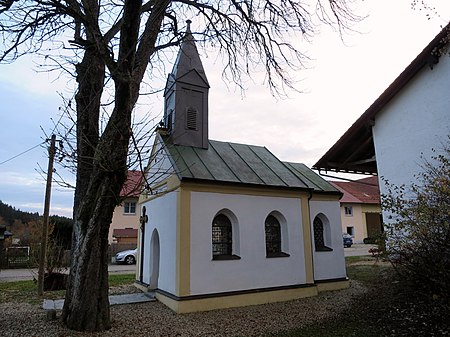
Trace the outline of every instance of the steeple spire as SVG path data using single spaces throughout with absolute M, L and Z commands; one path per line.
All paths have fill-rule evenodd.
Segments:
M 164 94 L 165 98 L 165 110 L 164 115 L 165 123 L 174 144 L 204 148 L 208 148 L 208 95 L 209 85 L 191 30 L 191 20 L 186 20 L 186 32 L 182 40 L 178 54 L 171 73 L 169 74 Z
M 187 73 L 192 70 L 196 70 L 205 82 L 205 84 L 209 86 L 203 66 L 196 46 L 194 38 L 191 31 L 191 20 L 186 20 L 186 32 L 182 40 L 181 46 L 179 51 L 173 68 L 172 73 L 175 79 L 180 78 Z

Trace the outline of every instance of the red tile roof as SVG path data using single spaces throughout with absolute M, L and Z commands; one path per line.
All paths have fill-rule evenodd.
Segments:
M 141 171 L 131 170 L 129 171 L 128 172 L 127 179 L 122 188 L 120 195 L 124 197 L 139 197 L 140 194 L 142 190 L 143 177 L 143 173 Z
M 130 228 L 126 228 L 124 229 L 114 229 L 113 231 L 113 235 L 111 236 L 118 238 L 137 238 L 138 234 L 138 230 L 136 229 Z
M 352 182 L 332 181 L 330 182 L 344 194 L 340 201 L 342 203 L 352 203 L 375 204 L 380 204 L 380 194 L 379 190 L 378 177 L 374 176 L 365 178 Z

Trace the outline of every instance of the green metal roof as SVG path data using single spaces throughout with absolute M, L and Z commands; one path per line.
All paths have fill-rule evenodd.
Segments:
M 304 164 L 301 163 L 285 162 L 283 163 L 288 167 L 298 176 L 304 181 L 306 182 L 309 187 L 317 191 L 328 192 L 338 192 L 340 191 L 331 184 L 309 168 Z
M 339 192 L 338 190 L 303 164 L 282 162 L 265 147 L 209 140 L 209 148 L 207 149 L 172 144 L 168 137 L 163 137 L 166 148 L 176 172 L 181 180 L 191 179 L 209 181 L 258 185 L 276 187 L 301 188 L 324 192 Z

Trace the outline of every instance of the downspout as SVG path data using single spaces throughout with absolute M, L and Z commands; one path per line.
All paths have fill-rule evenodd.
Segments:
M 308 215 L 310 230 L 311 251 L 311 255 L 312 271 L 312 275 L 313 281 L 315 284 L 314 267 L 314 251 L 313 246 L 314 234 L 313 230 L 315 229 L 311 228 L 311 221 L 310 202 L 311 198 L 312 200 L 313 194 L 313 189 L 309 189 L 309 196 L 307 200 L 308 210 Z

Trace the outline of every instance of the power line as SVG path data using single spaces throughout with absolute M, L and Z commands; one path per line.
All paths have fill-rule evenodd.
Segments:
M 43 142 L 32 147 L 12 157 L 2 162 L 0 162 L 0 165 L 4 164 L 24 154 L 40 146 L 46 142 L 47 141 L 43 141 Z

